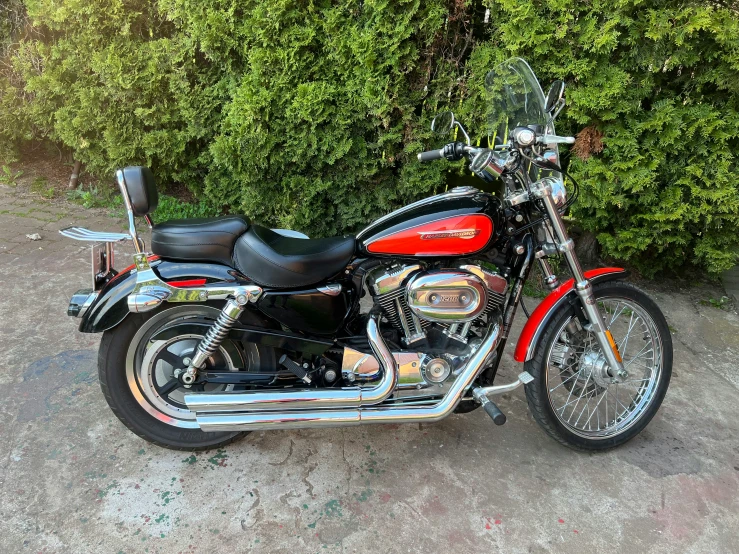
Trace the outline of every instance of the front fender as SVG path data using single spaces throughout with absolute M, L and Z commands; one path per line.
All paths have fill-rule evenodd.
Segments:
M 135 287 L 137 274 L 134 266 L 130 266 L 117 274 L 103 286 L 99 294 L 83 316 L 79 326 L 79 331 L 86 333 L 96 333 L 105 331 L 121 323 L 130 314 L 127 298 Z M 179 280 L 179 286 L 197 285 L 220 282 L 236 283 L 239 279 L 237 271 L 229 267 L 217 264 L 177 262 L 161 260 L 156 256 L 149 258 L 151 266 L 161 279 L 172 284 Z
M 560 306 L 576 295 L 574 288 L 574 279 L 569 279 L 550 293 L 534 310 L 524 326 L 517 342 L 514 354 L 514 359 L 519 362 L 524 362 L 529 360 L 533 357 L 534 349 L 538 342 L 541 335 L 549 322 Z M 625 278 L 629 272 L 622 268 L 600 268 L 583 272 L 584 276 L 594 284 L 606 281 Z

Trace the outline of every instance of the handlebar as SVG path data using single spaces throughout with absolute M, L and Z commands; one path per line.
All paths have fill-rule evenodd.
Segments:
M 459 160 L 466 156 L 471 160 L 478 154 L 489 149 L 472 147 L 459 142 L 454 142 L 446 145 L 441 149 L 426 151 L 420 153 L 416 156 L 420 162 L 426 162 L 443 159 L 451 161 Z M 545 134 L 536 136 L 535 142 L 539 144 L 574 144 L 576 138 Z M 507 143 L 493 146 L 493 151 L 510 150 L 515 149 L 521 146 L 514 141 L 512 136 L 512 141 Z
M 436 150 L 426 151 L 419 153 L 417 157 L 420 162 L 424 162 L 431 161 L 439 159 L 444 159 L 445 157 L 444 152 L 444 148 Z

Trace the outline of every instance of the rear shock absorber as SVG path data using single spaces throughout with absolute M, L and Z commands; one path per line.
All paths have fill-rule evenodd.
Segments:
M 187 369 L 181 377 L 182 382 L 188 387 L 192 385 L 197 378 L 197 374 L 198 370 L 202 369 L 207 359 L 217 350 L 221 343 L 227 336 L 231 328 L 236 324 L 244 309 L 248 301 L 248 296 L 243 294 L 238 294 L 235 299 L 229 299 L 211 328 L 207 332 L 205 336 L 199 343 Z

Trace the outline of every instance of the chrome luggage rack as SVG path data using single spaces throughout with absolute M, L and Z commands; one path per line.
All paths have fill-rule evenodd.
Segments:
M 114 252 L 113 247 L 114 243 L 120 243 L 133 239 L 129 233 L 96 232 L 82 227 L 72 226 L 59 230 L 60 234 L 66 237 L 74 240 L 92 243 L 91 253 L 92 263 L 92 277 L 93 291 L 100 289 L 114 270 Z
M 122 233 L 100 232 L 92 231 L 82 227 L 72 226 L 60 230 L 59 233 L 66 237 L 74 240 L 90 242 L 102 242 L 111 243 L 122 242 L 133 239 L 128 233 Z

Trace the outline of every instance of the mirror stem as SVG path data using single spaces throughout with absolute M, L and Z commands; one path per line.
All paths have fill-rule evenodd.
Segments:
M 464 136 L 466 141 L 467 146 L 471 146 L 471 142 L 470 138 L 468 134 L 462 125 L 462 124 L 457 121 L 454 121 L 455 126 L 457 126 Z

